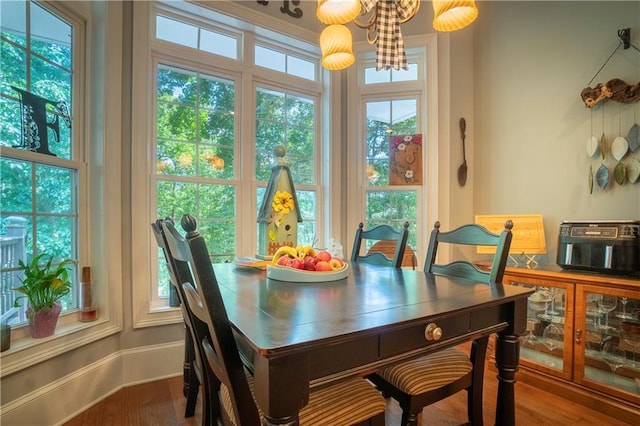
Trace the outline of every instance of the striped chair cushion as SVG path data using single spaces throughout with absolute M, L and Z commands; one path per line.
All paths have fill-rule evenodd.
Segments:
M 379 392 L 367 381 L 361 378 L 353 378 L 333 385 L 312 389 L 310 393 L 309 402 L 299 413 L 301 425 L 328 426 L 344 426 L 356 424 L 385 411 L 386 402 Z M 233 412 L 231 400 L 227 387 L 223 384 L 220 389 L 221 405 L 232 421 L 234 425 L 238 425 Z M 252 394 L 254 390 L 254 381 L 252 375 L 245 371 Z
M 377 371 L 377 374 L 397 388 L 410 395 L 415 395 L 439 388 L 458 379 L 471 371 L 473 367 L 468 355 L 463 351 L 457 348 L 450 348 L 432 354 Z

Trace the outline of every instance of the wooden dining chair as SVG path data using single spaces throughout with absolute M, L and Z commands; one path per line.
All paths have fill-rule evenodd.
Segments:
M 361 221 L 355 234 L 353 248 L 351 254 L 351 261 L 356 262 L 361 262 L 383 266 L 391 266 L 396 268 L 400 268 L 402 263 L 407 243 L 409 222 L 405 222 L 402 229 L 398 231 L 386 224 L 377 226 L 368 230 L 364 230 L 364 225 Z M 386 250 L 366 250 L 366 254 L 361 254 L 362 247 L 366 248 L 368 239 L 373 245 L 377 242 L 383 241 L 387 244 L 393 244 L 393 251 L 387 248 Z M 390 258 L 387 253 L 393 253 Z
M 202 412 L 201 425 L 206 426 L 211 425 L 219 415 L 219 404 L 216 397 L 211 405 L 210 394 L 216 394 L 219 387 L 211 388 L 212 381 L 207 379 L 206 374 L 210 375 L 203 351 L 198 343 L 208 334 L 207 324 L 198 318 L 189 307 L 182 284 L 184 282 L 193 282 L 191 272 L 187 263 L 174 257 L 168 244 L 163 225 L 166 221 L 173 223 L 171 219 L 160 219 L 151 224 L 158 246 L 163 252 L 170 278 L 171 284 L 176 290 L 187 332 L 185 336 L 184 380 L 185 386 L 184 392 L 186 399 L 185 417 L 194 417 L 199 390 L 202 384 Z
M 221 384 L 219 393 L 222 423 L 226 425 L 258 425 L 262 423 L 261 415 L 253 397 L 254 380 L 251 373 L 243 364 L 232 330 L 204 238 L 198 233 L 196 219 L 189 215 L 184 215 L 180 223 L 186 234 L 182 237 L 171 222 L 166 221 L 162 224 L 170 251 L 176 259 L 189 264 L 193 273 L 195 282 L 183 281 L 182 286 L 185 291 L 187 302 L 194 314 L 207 324 L 208 334 L 200 342 L 210 369 Z M 338 424 L 361 425 L 384 425 L 386 404 L 380 393 L 366 380 L 356 377 L 318 388 L 311 389 L 308 404 L 299 412 L 300 425 L 334 425 Z
M 473 341 L 469 353 L 457 347 L 446 349 L 383 369 L 368 377 L 386 396 L 396 399 L 403 411 L 401 426 L 416 425 L 418 416 L 426 406 L 452 395 L 462 390 L 467 390 L 467 414 L 470 423 L 475 426 L 483 424 L 482 401 L 483 378 L 488 336 L 484 336 Z M 430 238 L 424 269 L 426 273 L 468 278 L 490 285 L 498 284 L 502 282 L 512 238 L 513 222 L 509 220 L 500 234 L 493 234 L 480 225 L 468 224 L 448 232 L 440 232 L 440 223 L 436 222 Z M 437 251 L 441 243 L 476 246 L 496 246 L 490 270 L 478 268 L 473 262 L 458 259 L 448 263 L 436 263 Z

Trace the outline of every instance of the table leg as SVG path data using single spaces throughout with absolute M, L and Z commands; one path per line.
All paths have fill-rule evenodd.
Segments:
M 269 359 L 258 356 L 254 360 L 254 394 L 257 402 L 263 414 L 264 419 L 263 424 L 270 426 L 299 426 L 299 410 L 308 403 L 309 395 L 309 377 L 308 358 L 304 356 L 297 356 Z
M 515 375 L 518 370 L 519 358 L 519 342 L 518 335 L 504 332 L 497 335 L 495 352 L 496 366 L 498 370 L 498 388 L 496 408 L 496 419 L 495 424 L 499 426 L 510 426 L 515 425 L 515 393 L 514 389 L 515 379 Z

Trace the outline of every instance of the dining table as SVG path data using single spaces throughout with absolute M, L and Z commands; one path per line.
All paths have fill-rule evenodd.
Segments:
M 344 278 L 327 281 L 308 282 L 304 279 L 273 280 L 264 270 L 242 267 L 233 263 L 214 264 L 214 269 L 228 316 L 234 330 L 243 361 L 254 374 L 255 398 L 267 425 L 298 425 L 298 413 L 308 402 L 310 388 L 353 376 L 364 376 L 386 366 L 495 333 L 495 361 L 497 370 L 498 390 L 495 414 L 495 425 L 515 425 L 514 386 L 519 359 L 519 334 L 526 329 L 527 298 L 534 290 L 524 287 L 492 283 L 488 284 L 465 279 L 436 275 L 419 270 L 385 267 L 351 262 Z

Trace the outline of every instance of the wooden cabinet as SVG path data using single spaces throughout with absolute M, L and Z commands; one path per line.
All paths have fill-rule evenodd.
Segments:
M 515 285 L 534 288 L 535 292 L 529 297 L 527 329 L 520 339 L 520 368 L 518 379 L 602 412 L 631 424 L 640 424 L 640 280 L 587 273 L 564 271 L 555 266 L 534 268 L 507 268 L 503 282 L 507 285 Z

